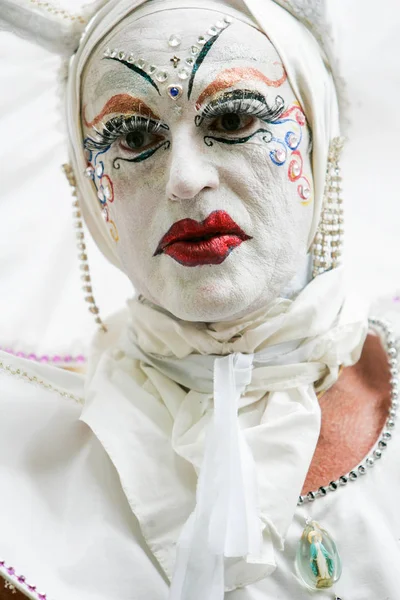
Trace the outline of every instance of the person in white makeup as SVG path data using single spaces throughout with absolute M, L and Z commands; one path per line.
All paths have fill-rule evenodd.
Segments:
M 368 309 L 347 290 L 340 258 L 343 233 L 343 206 L 339 160 L 341 145 L 336 69 L 321 3 L 280 0 L 113 0 L 94 4 L 81 14 L 92 17 L 81 37 L 85 19 L 42 3 L 1 0 L 2 20 L 11 30 L 29 35 L 60 53 L 72 54 L 65 96 L 70 162 L 64 169 L 73 190 L 76 219 L 83 218 L 102 253 L 128 276 L 136 290 L 125 311 L 103 321 L 93 297 L 83 232 L 77 227 L 86 293 L 100 331 L 93 341 L 88 371 L 85 376 L 0 353 L 0 574 L 7 584 L 0 597 L 13 593 L 38 600 L 262 600 L 396 600 L 400 526 L 397 504 L 400 482 L 396 456 L 400 442 L 395 432 L 398 397 L 398 368 L 395 332 L 387 321 L 369 316 Z

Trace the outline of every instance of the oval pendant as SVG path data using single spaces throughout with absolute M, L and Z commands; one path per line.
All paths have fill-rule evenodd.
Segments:
M 315 590 L 323 588 L 331 588 L 339 579 L 342 572 L 342 565 L 340 556 L 332 536 L 315 521 L 308 521 L 301 537 L 296 555 L 296 569 L 299 576 L 306 586 L 310 589 Z

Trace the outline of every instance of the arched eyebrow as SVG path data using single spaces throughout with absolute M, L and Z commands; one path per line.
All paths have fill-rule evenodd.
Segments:
M 159 95 L 161 95 L 160 91 L 157 85 L 153 79 L 144 71 L 140 68 L 134 64 L 118 58 L 118 57 L 105 56 L 102 60 L 113 60 L 118 62 L 124 65 L 142 77 L 155 88 Z
M 248 67 L 240 67 L 227 69 L 221 72 L 213 82 L 208 85 L 198 98 L 196 102 L 196 109 L 199 109 L 204 102 L 211 96 L 218 92 L 222 91 L 231 87 L 237 83 L 244 80 L 248 81 L 254 79 L 261 81 L 270 87 L 279 87 L 287 80 L 287 74 L 282 64 L 283 74 L 281 78 L 277 80 L 272 80 L 257 69 Z M 281 63 L 273 63 L 277 65 Z
M 89 128 L 93 128 L 100 122 L 101 122 L 106 115 L 114 113 L 121 113 L 125 114 L 134 113 L 143 116 L 147 116 L 155 120 L 160 120 L 159 118 L 141 99 L 133 97 L 128 94 L 119 94 L 111 97 L 106 103 L 101 111 L 92 121 L 88 122 L 85 114 L 86 110 L 86 106 L 83 107 L 83 117 L 85 125 Z
M 201 65 L 214 44 L 219 38 L 220 36 L 227 29 L 223 29 L 215 35 L 209 39 L 203 47 L 197 58 L 192 70 L 192 73 L 189 81 L 188 90 L 188 94 L 187 96 L 190 100 L 192 92 L 195 78 L 198 71 Z

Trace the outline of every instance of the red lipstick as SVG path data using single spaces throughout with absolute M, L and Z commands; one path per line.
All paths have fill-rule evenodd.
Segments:
M 174 224 L 162 238 L 154 255 L 167 254 L 182 265 L 191 267 L 209 264 L 221 264 L 235 248 L 241 245 L 244 241 L 252 239 L 234 222 L 227 212 L 219 210 L 211 213 L 206 220 L 200 223 L 192 219 L 184 219 Z

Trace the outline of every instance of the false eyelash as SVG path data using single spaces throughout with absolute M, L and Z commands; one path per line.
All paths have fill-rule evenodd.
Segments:
M 267 123 L 273 123 L 283 114 L 286 108 L 282 96 L 277 96 L 273 106 L 269 105 L 265 97 L 261 94 L 253 91 L 245 90 L 234 90 L 213 101 L 204 108 L 201 114 L 195 119 L 198 126 L 205 120 L 213 119 L 228 113 L 233 113 L 243 115 L 249 115 L 254 116 Z
M 119 138 L 135 131 L 143 131 L 147 133 L 156 134 L 162 129 L 168 129 L 167 125 L 153 120 L 147 117 L 133 115 L 128 117 L 120 116 L 110 119 L 107 123 L 103 124 L 103 129 L 100 131 L 94 127 L 97 136 L 97 140 L 89 137 L 85 140 L 85 147 L 89 150 L 103 150 L 107 149 Z

